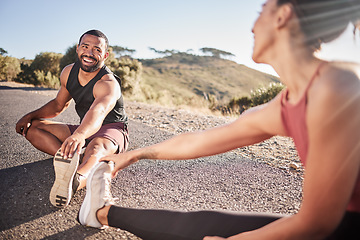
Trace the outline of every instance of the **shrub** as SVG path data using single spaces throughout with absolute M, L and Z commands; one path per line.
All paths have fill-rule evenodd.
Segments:
M 21 63 L 21 71 L 17 76 L 15 79 L 16 82 L 31 84 L 35 85 L 39 85 L 38 81 L 37 83 L 36 75 L 35 75 L 33 70 L 31 69 L 30 64 L 25 63 Z
M 37 70 L 42 71 L 45 73 L 49 72 L 53 75 L 59 77 L 61 69 L 60 68 L 60 61 L 63 56 L 62 54 L 50 52 L 44 52 L 37 55 L 31 65 L 31 68 L 35 71 Z
M 249 96 L 246 96 L 238 98 L 233 98 L 229 103 L 227 107 L 228 114 L 239 114 L 251 107 L 252 102 L 251 98 L 247 97 Z
M 55 76 L 49 71 L 45 73 L 44 71 L 40 70 L 35 70 L 34 72 L 35 78 L 38 83 L 37 85 L 48 87 L 56 89 L 60 87 L 60 83 L 59 78 Z
M 266 103 L 273 99 L 284 87 L 285 86 L 280 83 L 271 83 L 269 87 L 262 87 L 256 90 L 251 92 L 251 101 L 252 101 L 251 105 L 252 107 Z
M 122 90 L 124 94 L 125 95 L 131 97 L 131 95 L 138 94 L 142 94 L 141 91 L 140 85 L 142 69 L 142 65 L 138 60 L 132 59 L 125 57 L 126 58 L 117 59 L 113 59 L 112 61 L 107 63 L 109 68 L 121 79 L 122 85 Z
M 251 90 L 251 95 L 250 97 L 246 96 L 231 99 L 229 103 L 225 106 L 218 106 L 214 109 L 221 111 L 223 115 L 227 115 L 240 114 L 246 110 L 252 107 L 254 107 L 265 103 L 268 102 L 274 98 L 284 87 L 285 86 L 280 83 L 272 83 L 267 87 L 261 87 L 256 90 L 252 91 Z
M 32 84 L 36 86 L 41 86 L 53 88 L 58 88 L 60 85 L 60 79 L 59 81 L 60 73 L 60 59 L 62 58 L 62 54 L 46 52 L 37 55 L 30 65 L 23 63 L 21 65 L 21 71 L 16 78 L 15 81 L 19 82 L 24 83 Z
M 16 77 L 21 71 L 20 61 L 16 58 L 7 56 L 1 56 L 0 54 L 0 80 L 13 81 Z

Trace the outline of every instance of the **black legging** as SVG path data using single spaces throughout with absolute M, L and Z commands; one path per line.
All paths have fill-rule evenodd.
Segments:
M 108 220 L 109 226 L 116 227 L 128 231 L 145 240 L 199 240 L 206 236 L 216 236 L 227 237 L 262 227 L 280 218 L 280 215 L 267 214 L 241 213 L 237 213 L 221 211 L 197 211 L 187 212 L 163 210 L 139 209 L 126 208 L 115 206 L 111 206 L 108 215 Z M 328 240 L 339 239 L 343 240 L 352 239 L 360 239 L 360 213 L 353 213 L 347 212 L 341 223 L 337 229 Z
M 219 211 L 206 211 L 188 212 L 161 210 L 133 209 L 129 208 L 124 208 L 116 206 L 111 206 L 108 215 L 109 226 L 117 227 L 130 232 L 145 240 L 199 240 L 206 236 L 217 236 L 228 237 L 246 231 L 254 230 L 280 218 L 280 216 L 273 215 L 245 214 L 241 214 Z

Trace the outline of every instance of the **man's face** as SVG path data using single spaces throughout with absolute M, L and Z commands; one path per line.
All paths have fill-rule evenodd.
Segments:
M 81 69 L 86 72 L 93 72 L 97 70 L 103 66 L 105 60 L 108 56 L 108 52 L 106 50 L 106 44 L 105 39 L 91 35 L 87 34 L 85 34 L 82 38 L 80 43 L 78 44 L 77 49 L 77 54 Z

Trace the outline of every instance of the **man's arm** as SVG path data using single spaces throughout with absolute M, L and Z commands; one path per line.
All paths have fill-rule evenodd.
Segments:
M 85 115 L 80 125 L 77 129 L 70 137 L 66 139 L 62 145 L 61 150 L 65 157 L 71 157 L 75 151 L 80 152 L 82 147 L 85 145 L 85 139 L 96 133 L 100 129 L 105 118 L 110 111 L 115 107 L 116 101 L 120 98 L 121 94 L 121 90 L 119 85 L 117 81 L 113 75 L 107 74 L 109 75 L 104 75 L 102 79 L 95 84 L 93 92 L 95 100 L 88 111 Z
M 70 66 L 65 67 L 60 76 L 60 81 L 61 85 L 56 97 L 38 109 L 31 112 L 25 115 L 17 122 L 16 127 L 16 132 L 25 136 L 28 129 L 31 125 L 32 120 L 36 119 L 47 118 L 51 118 L 55 117 L 65 110 L 70 104 L 71 97 L 65 86 L 66 86 L 66 82 L 70 72 L 72 65 L 68 65 Z

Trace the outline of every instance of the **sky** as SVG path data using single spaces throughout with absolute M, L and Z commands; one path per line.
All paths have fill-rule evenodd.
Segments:
M 135 0 L 131 1 L 117 0 L 88 0 L 84 1 L 72 0 L 0 0 L 0 47 L 7 51 L 9 56 L 19 58 L 34 59 L 36 55 L 42 52 L 54 52 L 64 54 L 69 47 L 73 46 L 84 32 L 91 29 L 98 29 L 104 32 L 107 36 L 111 45 L 116 45 L 136 50 L 132 56 L 136 58 L 155 58 L 160 56 L 148 49 L 151 47 L 160 50 L 173 49 L 185 52 L 191 48 L 195 54 L 200 54 L 199 49 L 205 47 L 215 48 L 229 52 L 235 55 L 231 60 L 255 69 L 272 74 L 277 75 L 270 66 L 254 63 L 251 58 L 253 43 L 252 27 L 265 0 Z M 323 46 L 323 50 L 319 56 L 327 60 L 343 60 L 360 62 L 360 34 L 355 41 L 350 27 L 338 40 L 330 44 Z

